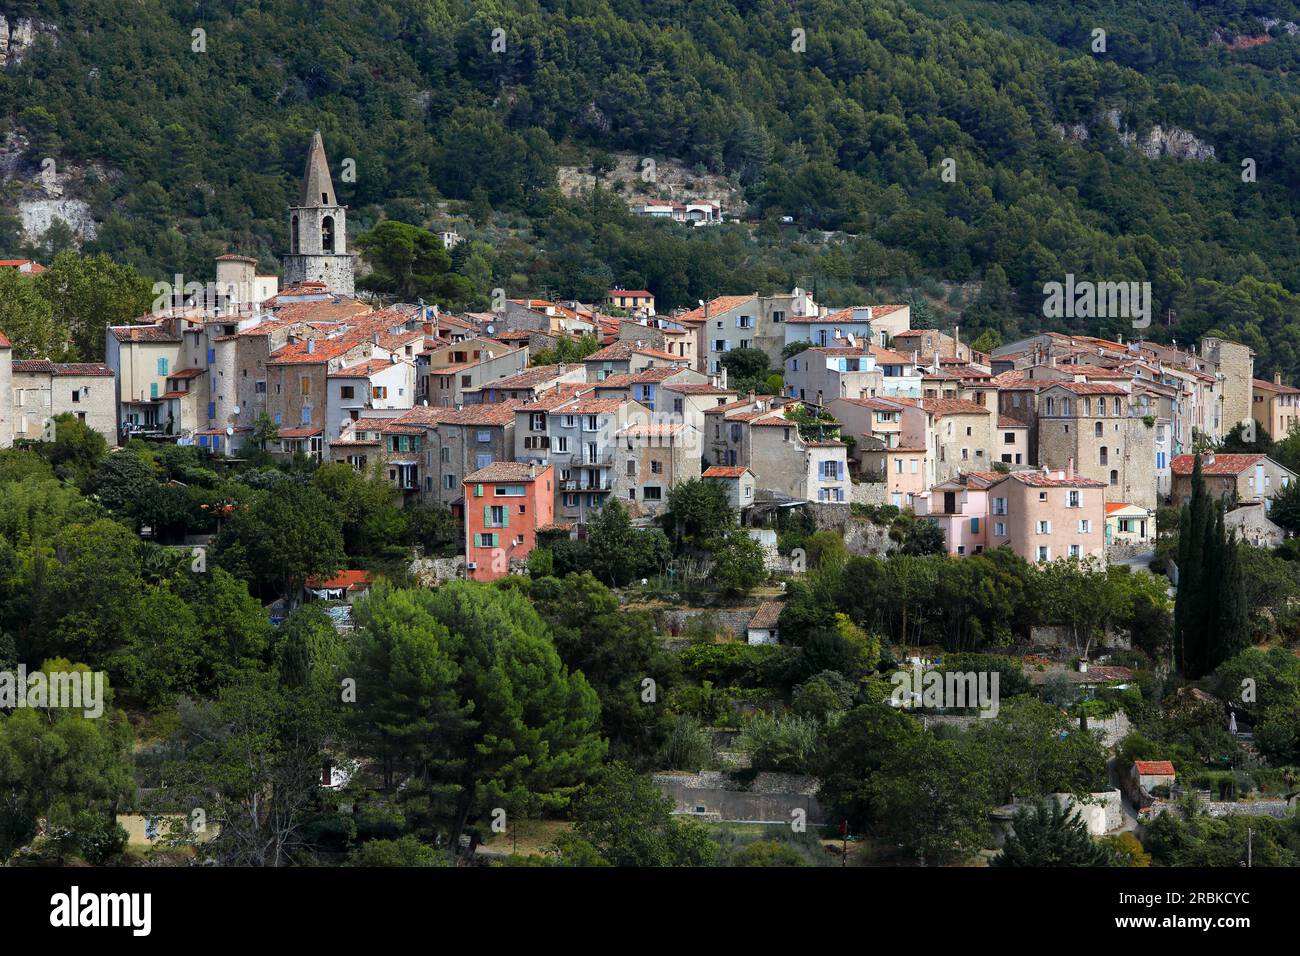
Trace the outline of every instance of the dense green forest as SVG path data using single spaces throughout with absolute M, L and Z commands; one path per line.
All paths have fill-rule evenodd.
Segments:
M 800 9 L 780 0 L 553 0 L 541 2 L 219 0 L 205 3 L 10 0 L 4 11 L 58 26 L 19 65 L 0 72 L 0 136 L 18 131 L 27 180 L 48 156 L 75 179 L 69 194 L 87 199 L 101 228 L 89 247 L 151 276 L 206 273 L 211 255 L 237 248 L 272 268 L 283 245 L 283 208 L 294 194 L 311 129 L 321 128 L 357 232 L 386 216 L 428 226 L 444 214 L 469 217 L 452 265 L 484 300 L 493 286 L 591 298 L 616 281 L 655 290 L 661 309 L 693 304 L 700 296 L 809 283 L 832 305 L 891 291 L 961 314 L 964 327 L 1010 335 L 1041 326 L 1041 285 L 1065 275 L 1151 281 L 1157 315 L 1177 320 L 1151 333 L 1187 341 L 1215 328 L 1256 348 L 1261 372 L 1300 373 L 1300 273 L 1296 213 L 1300 197 L 1300 38 L 1275 25 L 1267 35 L 1257 16 L 1300 21 L 1295 3 L 1208 2 L 1042 3 L 828 0 Z M 636 221 L 615 192 L 568 200 L 553 186 L 559 165 L 588 166 L 613 149 L 675 160 L 731 178 L 748 200 L 747 222 L 704 231 Z M 1214 160 L 1151 159 L 1123 142 L 1105 114 L 1114 110 L 1122 130 L 1144 137 L 1154 124 L 1185 130 L 1216 150 Z M 27 251 L 11 215 L 0 219 L 0 255 Z M 21 183 L 10 180 L 0 203 L 13 208 Z M 1089 136 L 1065 138 L 1053 127 L 1079 124 Z M 355 183 L 336 171 L 345 157 L 356 160 Z M 1242 161 L 1254 160 L 1255 182 L 1243 181 Z M 195 28 L 204 30 L 205 52 L 193 52 Z M 504 52 L 492 51 L 495 29 L 504 30 Z M 1105 30 L 1105 52 L 1093 51 L 1097 29 Z M 1113 320 L 1094 331 L 1128 332 Z M 950 157 L 956 181 L 940 175 Z

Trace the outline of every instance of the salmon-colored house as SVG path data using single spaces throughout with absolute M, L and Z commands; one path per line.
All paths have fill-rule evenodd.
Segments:
M 536 545 L 536 529 L 554 524 L 554 467 L 520 462 L 494 462 L 469 474 L 464 478 L 466 576 L 475 581 L 492 581 L 509 574 L 512 562 L 523 562 Z

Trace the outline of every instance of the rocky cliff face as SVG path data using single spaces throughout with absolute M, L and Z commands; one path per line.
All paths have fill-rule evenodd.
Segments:
M 9 16 L 0 13 L 0 70 L 20 64 L 39 36 L 45 35 L 57 38 L 57 26 L 28 18 Z
M 1155 159 L 1166 156 L 1184 160 L 1212 161 L 1216 159 L 1215 147 L 1200 140 L 1192 132 L 1176 127 L 1155 125 L 1142 135 L 1125 127 L 1119 110 L 1113 109 L 1104 113 L 1104 120 L 1115 129 L 1121 142 L 1127 147 L 1139 150 L 1149 158 Z M 1053 129 L 1061 137 L 1080 144 L 1087 142 L 1091 135 L 1087 126 L 1083 124 L 1054 124 Z

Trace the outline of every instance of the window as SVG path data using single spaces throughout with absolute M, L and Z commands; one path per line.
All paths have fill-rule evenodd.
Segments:
M 1003 516 L 1007 515 L 1007 499 L 1004 497 L 998 497 L 993 499 L 993 515 Z
M 972 534 L 978 534 L 980 529 L 979 516 L 975 516 L 970 519 L 970 529 Z
M 1006 524 L 1003 522 L 996 522 L 994 525 L 994 535 L 997 537 L 1006 537 Z
M 1118 470 L 1111 469 L 1109 477 L 1109 481 L 1112 486 L 1117 486 L 1119 482 L 1118 481 Z
M 650 462 L 650 470 L 651 474 L 663 474 L 663 465 L 662 461 L 656 461 L 658 460 Z
M 520 484 L 512 484 L 508 485 L 499 485 L 494 488 L 494 496 L 503 497 L 524 497 L 526 494 L 526 489 L 524 485 Z
M 254 389 L 256 394 L 266 394 L 266 383 L 263 379 L 262 381 L 256 381 Z
M 1103 422 L 1097 421 L 1094 427 L 1094 437 L 1103 437 Z
M 1099 454 L 1099 464 L 1104 465 L 1108 464 L 1108 450 L 1107 446 L 1101 446 Z
M 646 501 L 660 501 L 662 498 L 662 489 L 658 486 L 650 486 L 643 489 L 642 498 Z
M 584 421 L 583 431 L 593 432 L 598 430 L 598 416 L 594 415 L 586 415 Z
M 1072 558 L 1081 558 L 1081 546 L 1077 544 L 1071 544 L 1069 547 L 1069 556 Z
M 1048 498 L 1048 494 L 1044 491 L 1040 491 L 1037 499 L 1041 502 L 1046 502 Z
M 488 514 L 486 524 L 489 527 L 505 527 L 508 522 L 508 511 L 505 506 L 497 505 L 488 506 Z
M 476 437 L 478 443 L 487 443 L 491 441 L 491 432 L 488 430 L 479 430 Z
M 558 453 L 567 453 L 567 437 L 563 436 L 560 436 L 555 439 L 554 448 Z
M 1004 444 L 1015 444 L 1015 432 L 1004 432 Z
M 544 413 L 530 413 L 530 430 L 535 431 L 544 431 L 546 428 L 546 417 Z
M 1072 508 L 1079 508 L 1081 503 L 1080 494 L 1079 490 L 1068 490 L 1067 495 L 1066 506 Z
M 443 487 L 446 489 L 452 489 L 454 486 L 454 474 L 444 474 L 443 479 Z
M 1113 401 L 1113 414 L 1117 416 L 1121 415 L 1121 401 L 1120 397 L 1116 396 Z
M 493 533 L 481 533 L 477 535 L 478 547 L 488 548 L 496 546 L 498 536 Z
M 71 398 L 72 402 L 80 402 L 81 392 L 80 390 L 74 389 L 71 394 Z M 212 417 L 211 413 L 209 417 Z
M 1091 532 L 1091 523 L 1089 519 L 1081 519 L 1078 524 L 1079 533 L 1083 534 L 1087 534 Z
M 355 391 L 354 386 L 348 385 L 340 386 L 340 394 L 342 399 L 350 400 L 355 398 Z
M 161 376 L 167 376 L 169 367 L 168 359 L 164 357 L 157 359 L 157 374 Z
M 489 452 L 475 455 L 475 466 L 476 470 L 482 469 L 487 467 L 491 464 L 492 456 Z
M 1050 548 L 1045 546 L 1039 546 L 1037 549 L 1037 561 L 1044 562 L 1050 560 Z
M 1050 521 L 1044 520 L 1039 520 L 1036 525 L 1037 534 L 1051 534 L 1051 525 Z

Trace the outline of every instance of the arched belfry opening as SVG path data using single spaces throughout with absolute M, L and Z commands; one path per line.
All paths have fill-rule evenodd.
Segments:
M 322 233 L 322 251 L 327 254 L 333 254 L 335 251 L 335 239 L 334 235 L 335 225 L 333 216 L 326 215 L 322 220 L 321 235 Z
M 299 229 L 299 220 L 296 214 L 291 217 L 291 254 L 297 254 L 300 252 Z

